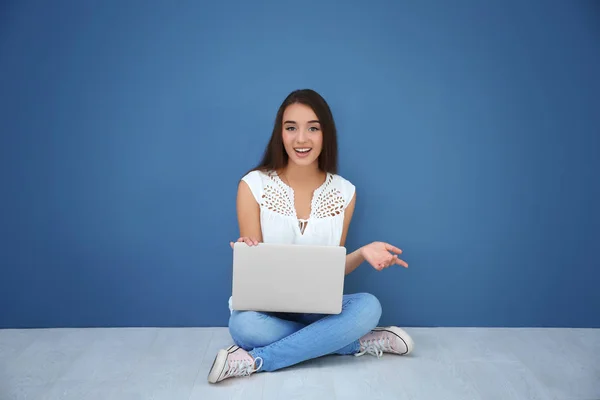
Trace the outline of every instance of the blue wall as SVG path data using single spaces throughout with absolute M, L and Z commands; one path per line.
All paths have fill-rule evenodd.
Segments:
M 307 87 L 320 91 L 331 104 L 340 129 L 341 174 L 358 185 L 358 205 L 348 244 L 351 249 L 374 240 L 386 240 L 403 248 L 410 268 L 377 272 L 366 265 L 347 278 L 346 291 L 372 291 L 385 307 L 382 323 L 415 326 L 555 326 L 600 327 L 599 257 L 600 205 L 600 7 L 595 1 L 483 2 L 325 2 L 141 2 L 22 1 L 3 4 L 0 15 L 0 175 L 2 191 L 0 213 L 0 327 L 129 326 L 226 326 L 231 276 L 231 251 L 227 243 L 237 237 L 235 197 L 238 178 L 257 162 L 268 139 L 278 105 L 291 90 Z

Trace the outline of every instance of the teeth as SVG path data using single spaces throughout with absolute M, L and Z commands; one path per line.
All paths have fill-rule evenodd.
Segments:
M 298 152 L 304 153 L 309 151 L 312 149 L 310 148 L 296 148 L 295 150 Z

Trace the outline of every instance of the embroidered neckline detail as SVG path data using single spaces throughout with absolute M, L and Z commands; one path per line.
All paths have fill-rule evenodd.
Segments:
M 341 191 L 334 186 L 334 175 L 328 173 L 324 182 L 313 193 L 311 201 L 311 211 L 308 219 L 304 220 L 299 219 L 295 207 L 295 197 L 294 190 L 281 179 L 276 172 L 272 171 L 267 174 L 269 181 L 264 188 L 262 197 L 261 206 L 273 212 L 289 217 L 293 217 L 298 220 L 301 226 L 302 234 L 306 228 L 307 222 L 314 218 L 320 219 L 330 217 L 334 217 L 343 213 L 346 203 Z

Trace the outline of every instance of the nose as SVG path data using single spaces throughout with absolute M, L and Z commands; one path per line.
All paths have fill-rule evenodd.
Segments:
M 303 130 L 299 130 L 299 133 L 297 137 L 297 141 L 300 143 L 304 143 L 307 139 L 307 133 Z

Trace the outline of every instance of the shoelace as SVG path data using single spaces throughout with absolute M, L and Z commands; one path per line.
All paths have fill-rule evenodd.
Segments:
M 224 377 L 225 378 L 236 376 L 247 376 L 253 373 L 258 371 L 262 366 L 263 362 L 262 358 L 258 357 L 255 359 L 256 363 L 260 359 L 260 365 L 255 369 L 253 365 L 254 363 L 250 360 L 242 360 L 228 361 L 228 370 Z
M 391 344 L 389 338 L 383 338 L 375 340 L 372 339 L 361 342 L 361 350 L 354 356 L 361 356 L 367 353 L 375 356 L 381 358 L 384 352 L 388 351 L 388 352 L 392 350 Z

